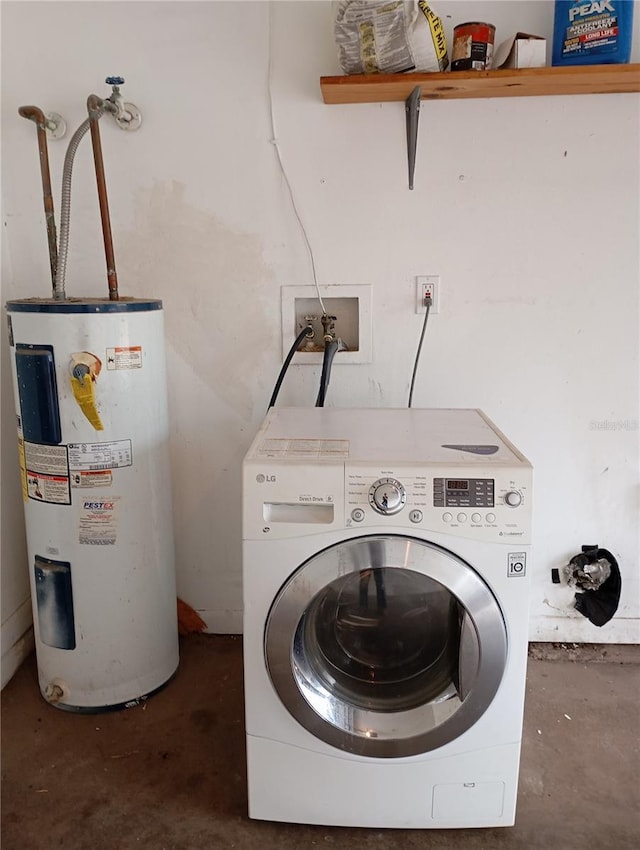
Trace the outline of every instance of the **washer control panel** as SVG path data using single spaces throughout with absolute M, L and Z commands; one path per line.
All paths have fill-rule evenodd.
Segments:
M 398 467 L 377 468 L 363 464 L 345 468 L 345 517 L 347 526 L 368 527 L 384 523 L 386 518 L 407 528 L 441 530 L 481 539 L 507 538 L 511 537 L 521 539 L 530 533 L 530 511 L 528 505 L 529 476 L 512 471 L 496 471 L 494 477 L 482 477 L 468 467 L 460 470 L 460 474 L 447 475 L 445 471 Z
M 374 510 L 383 515 L 392 515 L 397 513 L 402 510 L 406 502 L 406 491 L 403 485 L 395 478 L 380 478 L 371 485 L 368 496 L 369 503 Z
M 435 477 L 433 481 L 433 507 L 494 508 L 494 504 L 495 482 L 493 478 L 453 478 Z

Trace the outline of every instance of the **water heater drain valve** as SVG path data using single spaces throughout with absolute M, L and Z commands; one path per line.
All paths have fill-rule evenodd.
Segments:
M 67 696 L 67 689 L 64 684 L 59 680 L 55 679 L 47 684 L 44 690 L 43 695 L 48 702 L 54 705 Z

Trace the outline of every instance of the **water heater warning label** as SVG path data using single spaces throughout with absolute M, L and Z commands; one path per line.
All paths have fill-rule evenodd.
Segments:
M 109 487 L 112 483 L 112 475 L 111 470 L 101 470 L 95 471 L 91 470 L 87 471 L 82 470 L 80 471 L 71 471 L 70 479 L 72 487 L 82 487 L 86 488 L 95 487 Z
M 28 498 L 37 501 L 54 504 L 71 504 L 69 481 L 69 473 L 67 461 L 67 452 L 65 446 L 45 445 L 24 441 L 24 461 L 26 469 L 26 481 Z
M 130 346 L 128 347 L 121 347 L 107 348 L 106 352 L 107 356 L 107 370 L 136 369 L 142 367 L 142 346 Z
M 69 467 L 72 472 L 104 471 L 132 465 L 132 447 L 131 440 L 122 440 L 99 443 L 68 444 Z M 74 482 L 75 486 L 84 486 L 79 482 Z

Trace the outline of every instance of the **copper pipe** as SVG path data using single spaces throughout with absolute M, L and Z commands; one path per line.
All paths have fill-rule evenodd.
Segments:
M 32 106 L 21 106 L 18 111 L 21 116 L 36 123 L 41 175 L 49 257 L 53 292 L 55 293 L 57 266 L 57 239 L 55 222 L 54 209 L 48 153 L 46 130 L 46 117 L 38 107 Z
M 99 127 L 99 120 L 104 110 L 113 106 L 92 93 L 87 100 L 96 177 L 106 259 L 109 295 L 111 301 L 119 300 L 117 275 L 116 271 L 106 185 Z

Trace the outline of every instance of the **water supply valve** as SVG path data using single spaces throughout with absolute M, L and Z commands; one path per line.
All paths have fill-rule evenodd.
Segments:
M 140 112 L 134 104 L 125 102 L 120 91 L 120 86 L 124 84 L 125 80 L 119 76 L 109 76 L 105 79 L 105 83 L 112 86 L 112 94 L 107 100 L 115 106 L 114 118 L 119 127 L 124 130 L 133 131 L 139 129 L 142 122 L 142 117 Z
M 321 320 L 323 328 L 323 336 L 325 343 L 333 341 L 335 338 L 335 323 L 338 317 L 323 313 Z

